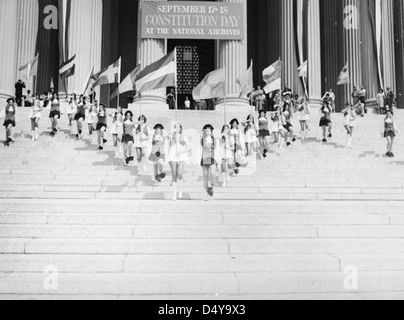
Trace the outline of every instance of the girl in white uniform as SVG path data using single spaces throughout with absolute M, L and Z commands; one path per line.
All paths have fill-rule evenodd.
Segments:
M 244 131 L 239 129 L 239 122 L 237 119 L 233 119 L 230 123 L 230 130 L 231 144 L 233 147 L 234 168 L 234 172 L 237 176 L 238 174 L 243 161 L 244 163 L 245 161 L 245 152 L 246 154 L 245 145 L 245 140 Z
M 99 149 L 101 152 L 104 148 L 104 144 L 108 142 L 105 138 L 105 133 L 107 129 L 107 117 L 108 117 L 105 105 L 101 104 L 99 108 L 97 125 L 96 126 L 97 134 Z
M 115 159 L 118 159 L 123 150 L 122 151 L 122 146 L 121 141 L 122 143 L 123 128 L 124 118 L 121 107 L 118 107 L 116 112 L 109 117 L 112 117 L 112 122 L 110 126 L 113 141 L 113 145 L 115 149 Z
M 7 98 L 7 105 L 4 111 L 5 115 L 5 119 L 3 125 L 5 128 L 6 133 L 6 137 L 5 146 L 8 147 L 13 142 L 12 135 L 12 128 L 16 127 L 16 104 L 14 99 L 13 98 L 9 98 L 8 100 Z
M 147 118 L 143 115 L 142 115 L 138 118 L 138 122 L 136 124 L 135 133 L 135 140 L 134 144 L 136 152 L 138 164 L 139 164 L 139 174 L 141 174 L 146 170 L 145 165 L 148 148 L 149 136 L 149 131 L 150 131 L 146 123 L 147 123 Z
M 76 112 L 77 112 L 77 98 L 76 94 L 73 94 L 70 98 L 68 102 L 67 115 L 68 115 L 69 127 L 73 127 L 72 126 Z
M 308 105 L 307 99 L 303 96 L 299 101 L 297 105 L 296 111 L 298 114 L 298 120 L 300 124 L 301 128 L 301 132 L 303 140 L 306 140 L 309 129 L 308 121 L 310 120 L 310 111 Z
M 282 112 L 281 111 L 279 106 L 278 105 L 276 111 L 272 114 L 271 118 L 273 122 L 271 132 L 274 136 L 275 140 L 275 145 L 280 149 L 284 148 L 283 147 L 283 141 L 286 141 L 286 130 L 283 125 L 286 123 Z
M 178 122 L 174 127 L 173 133 L 169 135 L 169 148 L 168 161 L 170 165 L 172 174 L 172 185 L 174 194 L 173 201 L 177 201 L 177 198 L 182 198 L 182 185 L 184 182 L 184 173 L 185 165 L 188 160 L 188 154 L 190 149 L 188 139 L 183 136 L 183 128 Z
M 86 119 L 88 127 L 89 133 L 90 138 L 95 130 L 96 132 L 98 120 L 98 114 L 99 110 L 98 103 L 96 100 L 93 105 L 89 105 L 87 109 L 86 107 Z
M 265 158 L 266 158 L 270 148 L 271 138 L 270 130 L 269 129 L 269 121 L 267 117 L 267 113 L 265 110 L 261 110 L 259 114 L 259 118 L 258 123 L 259 121 L 259 144 L 261 148 L 261 153 L 264 159 Z
M 123 125 L 123 134 L 122 141 L 124 152 L 124 154 L 125 164 L 129 166 L 130 162 L 134 161 L 133 153 L 134 135 L 135 124 L 133 121 L 133 114 L 130 110 L 125 113 L 125 119 Z
M 359 112 L 350 102 L 346 103 L 345 108 L 342 112 L 344 116 L 344 128 L 346 129 L 348 136 L 347 147 L 352 149 L 352 145 L 353 133 L 355 126 L 356 128 L 357 117 L 359 113 Z
M 223 187 L 226 187 L 228 182 L 230 181 L 229 170 L 231 170 L 234 166 L 234 156 L 233 154 L 234 146 L 231 141 L 232 141 L 230 133 L 230 127 L 226 125 L 224 125 L 222 129 L 221 136 L 219 144 L 220 151 L 222 164 L 222 169 L 221 171 L 223 175 Z
M 78 140 L 82 139 L 83 129 L 83 123 L 86 119 L 86 99 L 84 96 L 80 96 L 80 102 L 79 100 L 77 111 L 74 118 L 77 124 L 77 132 L 76 136 Z
M 37 93 L 36 98 L 33 102 L 31 109 L 29 119 L 30 117 L 31 122 L 32 136 L 32 140 L 35 141 L 38 139 L 38 135 L 39 123 L 41 118 L 41 114 L 43 110 L 43 104 L 40 98 L 40 97 L 39 93 L 38 95 Z
M 247 156 L 251 156 L 256 153 L 257 148 L 258 138 L 258 129 L 255 123 L 255 120 L 253 115 L 248 115 L 246 123 L 243 123 L 244 128 L 245 128 L 244 132 L 245 136 L 245 143 L 247 151 Z

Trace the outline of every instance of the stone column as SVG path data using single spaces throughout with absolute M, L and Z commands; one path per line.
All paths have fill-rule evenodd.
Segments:
M 231 3 L 239 3 L 243 4 L 244 35 L 244 39 L 240 41 L 232 40 L 231 41 L 227 40 L 219 41 L 219 57 L 218 61 L 219 63 L 218 68 L 225 68 L 226 76 L 226 102 L 229 106 L 229 109 L 234 107 L 249 108 L 246 110 L 250 111 L 250 106 L 247 98 L 239 98 L 240 92 L 240 88 L 236 80 L 244 73 L 248 70 L 247 45 L 247 0 L 222 0 L 222 2 Z M 219 107 L 224 103 L 223 98 L 219 102 Z
M 139 44 L 139 53 L 138 51 L 139 62 L 141 65 L 142 69 L 162 58 L 163 56 L 167 54 L 165 40 L 157 39 L 141 39 L 141 10 L 142 2 L 147 1 L 154 1 L 152 0 L 140 0 L 139 21 L 139 26 L 138 30 L 139 36 L 138 42 Z M 147 104 L 158 108 L 162 108 L 167 109 L 166 97 L 167 93 L 165 88 L 160 89 L 142 93 L 142 104 Z
M 95 72 L 101 71 L 102 28 L 103 4 L 101 0 L 71 0 L 71 9 L 69 35 L 69 56 L 76 54 L 76 67 L 75 76 L 68 79 L 68 93 L 82 94 L 84 85 L 93 64 Z M 97 98 L 99 98 L 99 88 L 97 88 Z
M 404 107 L 404 0 L 394 0 L 394 8 L 395 36 L 395 43 L 396 65 L 396 79 L 397 95 L 397 105 L 400 109 Z
M 361 46 L 360 23 L 360 17 L 359 15 L 361 11 L 360 4 L 360 0 L 344 0 L 344 8 L 350 7 L 353 9 L 350 13 L 352 18 L 350 27 L 344 26 L 344 56 L 349 65 L 349 68 L 351 84 L 349 86 L 345 86 L 346 90 L 345 95 L 346 100 L 350 102 L 353 86 L 359 86 L 363 85 L 362 80 L 362 67 Z
M 0 81 L 0 94 L 1 106 L 4 100 L 15 95 L 15 91 L 14 86 L 17 79 L 17 70 L 16 65 L 17 47 L 18 15 L 18 2 L 15 0 L 0 0 L 0 19 L 1 23 L 0 34 L 0 68 L 1 72 Z
M 283 0 L 282 3 L 282 31 L 283 35 L 282 42 L 282 61 L 283 65 L 282 78 L 282 86 L 288 86 L 294 91 L 296 91 L 298 82 L 297 71 L 296 48 L 295 44 L 294 23 L 294 0 Z
M 319 0 L 309 0 L 308 17 L 308 76 L 309 98 L 312 106 L 316 106 L 321 107 L 322 101 L 322 80 L 321 57 L 321 46 L 320 23 L 320 5 Z
M 393 0 L 382 0 L 382 45 L 383 59 L 382 63 L 383 73 L 383 77 L 385 85 L 385 88 L 392 88 L 394 92 L 397 92 L 396 87 L 396 77 L 395 60 L 394 37 L 394 4 Z
M 17 0 L 18 6 L 18 21 L 17 54 L 17 72 L 19 67 L 25 64 L 34 58 L 36 53 L 36 44 L 38 31 L 39 13 L 39 5 L 38 1 L 34 0 Z M 29 82 L 25 81 L 27 88 L 31 90 L 33 94 L 37 88 L 34 88 L 35 78 L 30 77 Z

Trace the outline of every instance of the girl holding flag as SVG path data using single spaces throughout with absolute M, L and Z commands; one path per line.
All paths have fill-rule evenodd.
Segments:
M 8 99 L 7 100 L 7 105 L 4 111 L 5 117 L 5 119 L 3 125 L 5 128 L 6 133 L 6 137 L 5 146 L 7 147 L 13 142 L 12 137 L 12 128 L 16 127 L 16 111 L 15 100 L 14 98 L 10 98 Z
M 77 112 L 74 118 L 77 124 L 77 133 L 76 135 L 77 139 L 82 139 L 83 129 L 83 122 L 85 121 L 86 117 L 86 98 L 82 95 L 79 100 L 77 111 Z

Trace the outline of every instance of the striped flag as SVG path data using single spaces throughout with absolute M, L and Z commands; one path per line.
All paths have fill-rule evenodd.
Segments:
M 138 92 L 142 92 L 147 91 L 169 87 L 176 87 L 177 83 L 176 79 L 177 75 L 177 68 L 176 49 L 174 51 L 152 64 L 148 66 L 137 75 L 135 85 Z
M 349 66 L 348 63 L 347 63 L 341 72 L 339 77 L 338 80 L 337 85 L 341 85 L 350 84 Z
M 274 63 L 263 71 L 263 79 L 266 84 L 264 90 L 266 93 L 270 93 L 281 89 L 282 85 L 281 74 L 282 76 L 282 63 L 280 59 Z
M 249 95 L 254 90 L 253 83 L 253 61 L 251 61 L 251 63 L 250 67 L 247 71 L 247 72 L 242 75 L 238 80 L 237 78 L 237 82 L 240 87 L 241 91 L 239 97 L 245 97 Z
M 37 75 L 38 65 L 39 53 L 38 55 L 26 64 L 20 67 L 19 70 L 22 79 L 29 81 L 30 78 Z
M 209 99 L 225 97 L 226 95 L 225 82 L 226 84 L 225 70 L 223 67 L 222 69 L 216 70 L 208 74 L 204 79 L 193 91 L 193 96 L 194 100 L 207 100 Z
M 83 94 L 84 96 L 88 96 L 89 95 L 91 90 L 90 90 L 93 84 L 97 79 L 99 74 L 94 74 L 94 66 L 93 66 L 85 82 L 83 90 Z
M 119 60 L 102 71 L 96 75 L 97 77 L 96 81 L 91 85 L 93 89 L 98 86 L 106 85 L 120 82 L 121 64 L 121 57 Z
M 137 90 L 136 89 L 136 83 L 135 83 L 137 75 L 138 75 L 141 69 L 141 65 L 138 65 L 121 83 L 119 86 L 111 96 L 111 99 L 113 99 L 119 95 L 128 92 Z
M 60 66 L 59 72 L 60 76 L 60 77 L 65 79 L 70 77 L 74 75 L 75 73 L 75 69 L 76 63 L 75 65 L 76 59 L 76 55 L 73 56 L 73 57 Z

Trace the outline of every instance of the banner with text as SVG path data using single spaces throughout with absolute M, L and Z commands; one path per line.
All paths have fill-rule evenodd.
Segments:
M 142 14 L 142 39 L 188 39 L 233 40 L 243 40 L 244 33 L 243 4 L 233 3 L 213 2 L 179 1 L 160 2 L 150 1 L 143 1 L 141 10 Z

